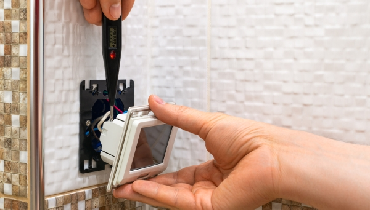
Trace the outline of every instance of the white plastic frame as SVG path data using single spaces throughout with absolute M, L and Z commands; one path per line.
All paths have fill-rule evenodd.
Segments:
M 107 191 L 111 191 L 112 189 L 124 184 L 134 181 L 138 179 L 144 179 L 148 178 L 153 177 L 162 172 L 167 168 L 176 135 L 178 128 L 176 127 L 172 127 L 171 132 L 166 149 L 165 155 L 162 163 L 151 166 L 130 171 L 131 166 L 138 141 L 139 136 L 141 129 L 147 127 L 151 127 L 165 124 L 154 116 L 146 114 L 150 111 L 148 106 L 143 107 L 135 107 L 129 108 L 126 118 L 123 134 L 120 141 L 117 152 L 116 157 L 112 166 L 112 169 L 107 187 Z M 141 114 L 146 113 L 143 115 Z

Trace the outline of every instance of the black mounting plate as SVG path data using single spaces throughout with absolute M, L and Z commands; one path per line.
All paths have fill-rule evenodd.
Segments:
M 90 80 L 89 88 L 85 88 L 85 79 L 80 84 L 80 107 L 79 150 L 79 169 L 80 173 L 90 173 L 96 171 L 100 171 L 105 169 L 105 165 L 106 163 L 102 161 L 100 156 L 100 152 L 95 151 L 92 145 L 92 141 L 94 140 L 94 136 L 92 134 L 86 135 L 87 131 L 91 131 L 90 125 L 96 117 L 97 111 L 92 109 L 96 106 L 98 100 L 100 104 L 105 102 L 109 96 L 102 94 L 106 89 L 106 80 Z M 126 87 L 126 80 L 118 80 L 118 87 L 116 97 L 117 107 L 123 111 L 127 111 L 129 107 L 134 106 L 134 81 L 130 79 L 129 86 L 130 87 Z M 109 110 L 109 103 L 106 107 L 103 103 L 103 106 L 100 106 L 98 112 L 102 115 Z M 96 163 L 97 166 L 93 167 L 93 159 Z M 118 113 L 114 112 L 114 117 L 116 117 Z M 97 130 L 97 134 L 101 134 Z M 103 110 L 100 109 L 104 106 Z

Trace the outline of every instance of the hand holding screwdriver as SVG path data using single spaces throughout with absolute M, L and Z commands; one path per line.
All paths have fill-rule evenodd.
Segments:
M 128 15 L 132 8 L 134 4 L 134 0 L 80 0 L 81 5 L 82 5 L 85 18 L 89 23 L 97 25 L 102 25 L 102 11 L 106 17 L 111 20 L 117 20 L 121 15 L 123 21 Z

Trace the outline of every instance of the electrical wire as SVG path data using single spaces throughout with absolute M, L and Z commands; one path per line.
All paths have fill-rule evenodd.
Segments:
M 90 127 L 92 134 L 93 132 L 94 137 L 100 141 L 100 140 L 99 136 L 98 138 L 94 130 L 94 128 L 97 122 L 102 119 L 103 116 L 102 116 L 100 117 L 99 117 L 93 121 L 93 122 Z
M 113 107 L 121 114 L 125 113 L 121 110 L 115 105 Z M 109 99 L 105 99 L 108 101 L 109 103 Z
M 101 127 L 102 125 L 109 116 L 110 115 L 110 111 L 108 111 L 101 119 L 100 121 L 97 125 L 98 130 L 101 132 L 102 131 Z

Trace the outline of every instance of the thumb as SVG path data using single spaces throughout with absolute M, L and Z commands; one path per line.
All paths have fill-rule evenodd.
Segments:
M 100 0 L 100 4 L 103 12 L 106 17 L 111 20 L 117 20 L 121 15 L 121 0 Z
M 215 124 L 220 120 L 226 117 L 226 115 L 219 113 L 213 113 L 205 112 L 193 109 L 188 107 L 176 105 L 165 103 L 162 99 L 155 95 L 151 95 L 148 100 L 150 108 L 154 113 L 157 118 L 163 122 L 180 128 L 187 131 L 200 136 L 202 139 L 206 140 L 208 134 Z

